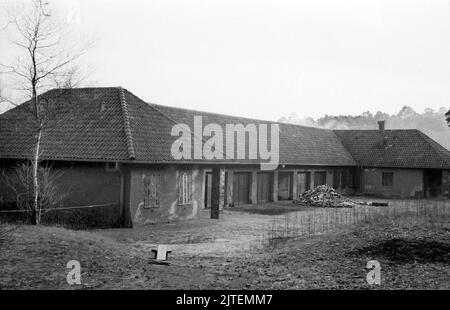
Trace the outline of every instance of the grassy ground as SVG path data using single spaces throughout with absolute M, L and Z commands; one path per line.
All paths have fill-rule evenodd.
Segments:
M 117 278 L 127 275 L 126 266 L 132 263 L 134 257 L 126 249 L 123 245 L 118 245 L 111 241 L 86 232 L 66 230 L 62 228 L 24 225 L 17 228 L 1 246 L 0 263 L 2 267 L 0 289 L 13 289 L 17 288 L 24 289 L 61 289 L 70 288 L 66 281 L 67 272 L 66 265 L 69 260 L 79 260 L 82 264 L 83 287 L 91 287 L 104 286 L 111 272 Z
M 11 232 L 6 240 L 0 244 L 0 289 L 72 289 L 77 288 L 94 289 L 98 288 L 173 289 L 264 289 L 355 288 L 359 289 L 376 288 L 398 289 L 411 288 L 415 289 L 450 288 L 450 222 L 442 218 L 436 226 L 436 219 L 430 218 L 419 223 L 408 221 L 407 216 L 395 222 L 383 217 L 351 226 L 341 227 L 330 233 L 308 237 L 277 241 L 272 247 L 262 247 L 258 241 L 264 225 L 268 226 L 274 216 L 250 213 L 241 210 L 237 212 L 226 211 L 219 221 L 203 219 L 176 224 L 153 225 L 137 227 L 131 230 L 121 229 L 86 231 L 74 231 L 57 227 L 35 226 L 21 226 Z M 149 248 L 156 243 L 170 244 L 174 250 L 170 255 L 170 266 L 149 264 Z M 80 261 L 82 270 L 82 286 L 69 286 L 66 282 L 67 262 L 74 259 Z M 381 286 L 369 286 L 366 281 L 366 263 L 374 259 L 381 263 Z M 9 224 L 3 228 L 12 228 Z
M 204 288 L 209 281 L 210 274 L 198 274 L 196 270 L 187 265 L 183 266 L 172 265 L 168 266 L 154 265 L 149 263 L 148 257 L 135 248 L 124 243 L 100 236 L 94 233 L 68 230 L 63 228 L 39 226 L 21 226 L 1 245 L 0 258 L 0 265 L 2 269 L 0 276 L 0 289 L 100 289 L 169 289 L 178 288 L 182 285 L 193 289 Z M 65 266 L 69 260 L 78 260 L 81 265 L 81 286 L 71 286 L 67 284 L 66 277 L 69 270 Z

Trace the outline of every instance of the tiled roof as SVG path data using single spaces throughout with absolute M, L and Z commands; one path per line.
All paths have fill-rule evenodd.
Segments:
M 46 159 L 81 160 L 109 160 L 126 159 L 130 157 L 125 133 L 123 116 L 119 98 L 120 88 L 84 88 L 72 90 L 52 90 L 42 95 L 51 102 L 56 116 L 45 128 L 42 136 L 41 153 L 41 158 Z M 30 158 L 33 151 L 36 131 L 31 127 L 34 123 L 32 114 L 28 112 L 31 107 L 31 103 L 27 102 L 0 115 L 0 157 L 7 158 Z
M 193 131 L 194 116 L 202 116 L 204 126 L 209 123 L 215 123 L 224 128 L 226 124 L 253 124 L 257 126 L 261 123 L 272 124 L 263 121 L 176 108 L 146 103 L 126 90 L 119 87 L 111 88 L 85 88 L 52 90 L 41 96 L 49 99 L 54 107 L 56 121 L 47 126 L 43 134 L 41 159 L 48 159 L 102 161 L 130 161 L 148 163 L 176 162 L 171 155 L 171 145 L 178 137 L 171 136 L 172 127 L 178 123 L 188 124 Z M 347 166 L 356 164 L 332 131 L 286 124 L 280 124 L 280 163 L 289 164 Z M 35 131 L 25 125 L 33 124 L 32 114 L 24 112 L 23 107 L 32 107 L 29 102 L 0 115 L 0 158 L 31 158 Z M 224 159 L 219 162 L 259 163 L 258 160 Z
M 412 130 L 384 130 L 385 143 L 382 145 L 380 132 L 377 130 L 335 130 L 343 144 L 358 164 L 362 166 L 377 167 L 428 168 L 435 168 L 446 169 L 450 168 L 450 152 L 419 130 L 412 129 Z
M 171 136 L 172 127 L 176 124 L 187 124 L 193 132 L 193 116 L 202 116 L 203 126 L 212 123 L 220 125 L 224 130 L 226 124 L 256 124 L 275 124 L 271 122 L 184 109 L 146 103 L 128 91 L 119 87 L 101 88 L 56 89 L 41 95 L 49 100 L 56 116 L 54 120 L 45 128 L 42 139 L 42 159 L 137 162 L 142 163 L 158 163 L 177 162 L 171 155 L 172 144 L 178 137 Z M 280 129 L 280 164 L 335 166 L 378 165 L 385 163 L 403 167 L 414 167 L 427 163 L 431 167 L 450 167 L 447 150 L 423 134 L 417 131 L 386 131 L 389 143 L 393 142 L 397 146 L 374 152 L 375 146 L 370 143 L 377 139 L 369 135 L 376 135 L 378 131 L 335 131 L 281 123 L 277 123 Z M 32 113 L 26 113 L 24 107 L 29 109 L 32 105 L 28 102 L 0 115 L 0 158 L 31 158 L 34 136 Z M 217 161 L 231 163 L 259 163 L 259 160 L 239 160 L 225 159 Z M 416 148 L 410 148 L 411 143 L 421 145 Z M 403 151 L 402 146 L 409 147 L 408 151 Z M 203 162 L 207 160 L 193 160 L 193 162 Z
M 179 123 L 186 124 L 193 130 L 194 126 L 193 121 L 195 116 L 202 116 L 203 126 L 212 123 L 220 125 L 225 132 L 226 124 L 241 124 L 245 126 L 249 124 L 271 124 L 271 122 L 190 110 L 146 103 L 129 93 L 127 99 L 132 127 L 132 133 L 135 144 L 136 159 L 142 161 L 174 161 L 170 156 L 171 144 L 177 138 L 170 136 L 172 125 Z M 346 166 L 355 164 L 349 153 L 344 148 L 333 131 L 287 124 L 279 124 L 280 132 L 279 137 L 280 163 L 287 164 L 316 165 Z M 244 162 L 260 162 L 247 160 Z M 226 160 L 232 162 L 234 160 Z

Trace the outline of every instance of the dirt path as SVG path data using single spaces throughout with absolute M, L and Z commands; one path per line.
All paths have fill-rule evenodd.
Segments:
M 284 228 L 287 220 L 292 227 L 300 227 L 306 231 L 305 223 L 314 223 L 314 227 L 324 227 L 323 221 L 331 221 L 331 214 L 342 220 L 350 217 L 352 209 L 346 209 L 304 208 L 298 207 L 297 211 L 290 211 L 284 214 L 271 215 L 245 212 L 233 210 L 225 210 L 221 215 L 219 220 L 211 220 L 208 213 L 203 214 L 202 218 L 177 223 L 137 226 L 132 229 L 119 229 L 97 230 L 92 232 L 116 241 L 132 248 L 139 253 L 141 258 L 150 257 L 150 250 L 158 244 L 167 244 L 172 251 L 169 257 L 170 267 L 166 267 L 157 265 L 143 272 L 139 279 L 153 278 L 151 270 L 158 269 L 165 273 L 158 275 L 159 287 L 179 287 L 186 284 L 186 287 L 211 288 L 235 287 L 248 288 L 250 278 L 254 270 L 246 268 L 247 264 L 265 259 L 270 253 L 264 247 L 267 243 L 268 232 L 272 229 Z M 271 206 L 263 206 L 258 212 L 265 207 L 269 209 L 275 207 L 272 202 Z M 333 231 L 337 231 L 340 227 L 334 227 Z M 166 276 L 169 271 L 171 276 Z M 142 285 L 148 284 L 144 281 Z
M 139 226 L 135 226 L 132 230 L 128 229 L 117 229 L 99 230 L 95 232 L 101 235 L 132 244 L 136 248 L 146 252 L 153 248 L 159 244 L 167 244 L 172 250 L 172 257 L 184 256 L 235 256 L 261 245 L 263 234 L 271 220 L 272 216 L 229 211 L 224 211 L 219 220 L 214 220 L 202 218 L 185 222 Z

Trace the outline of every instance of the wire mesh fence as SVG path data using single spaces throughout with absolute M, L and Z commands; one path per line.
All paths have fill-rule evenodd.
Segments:
M 394 224 L 400 221 L 407 221 L 411 224 L 441 226 L 448 222 L 450 215 L 450 201 L 444 200 L 391 200 L 388 207 L 358 205 L 352 208 L 317 208 L 308 212 L 298 212 L 288 213 L 283 216 L 278 216 L 274 218 L 268 227 L 264 230 L 262 239 L 265 244 L 272 245 L 278 241 L 292 238 L 305 237 L 309 237 L 334 231 L 364 222 L 371 222 L 382 219 L 390 221 Z
M 122 226 L 122 218 L 119 204 L 109 203 L 111 204 L 106 204 L 83 206 L 74 206 L 48 209 L 43 212 L 41 223 L 47 225 L 54 225 L 72 229 L 106 228 Z M 31 223 L 30 218 L 31 211 L 26 209 L 4 208 L 0 208 L 0 222 L 18 223 L 27 224 Z

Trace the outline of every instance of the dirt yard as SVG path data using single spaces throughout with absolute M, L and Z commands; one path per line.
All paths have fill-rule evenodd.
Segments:
M 251 205 L 223 211 L 219 220 L 210 220 L 206 211 L 200 219 L 178 223 L 138 226 L 132 229 L 115 229 L 84 231 L 74 231 L 56 227 L 36 226 L 19 226 L 0 246 L 0 288 L 67 289 L 85 288 L 126 289 L 237 289 L 356 288 L 449 288 L 450 268 L 450 228 L 448 220 L 443 225 L 425 226 L 413 226 L 406 222 L 402 225 L 381 220 L 365 221 L 342 227 L 314 236 L 291 238 L 277 242 L 273 246 L 267 247 L 267 231 L 276 220 L 282 221 L 287 218 L 310 218 L 321 213 L 318 209 L 292 207 L 288 204 L 269 204 L 256 210 Z M 382 267 L 382 285 L 374 287 L 367 284 L 365 264 L 371 259 L 379 260 Z M 149 262 L 150 250 L 158 244 L 168 244 L 172 251 L 169 257 L 170 265 L 156 265 Z M 82 286 L 69 286 L 66 281 L 67 262 L 74 259 L 80 261 L 82 272 Z M 338 209 L 334 214 L 348 214 L 348 210 Z M 328 224 L 329 217 L 321 216 Z

